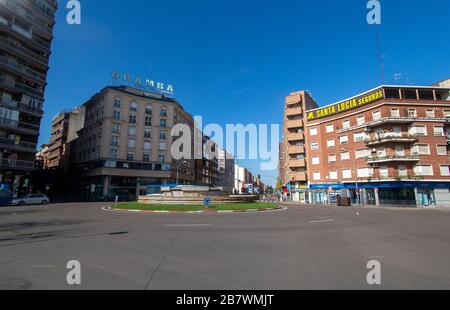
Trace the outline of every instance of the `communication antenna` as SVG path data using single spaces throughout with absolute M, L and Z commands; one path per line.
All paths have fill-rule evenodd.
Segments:
M 382 85 L 384 85 L 384 76 L 382 58 L 381 47 L 380 36 L 377 30 L 376 32 L 376 36 L 377 50 L 379 66 L 380 74 L 380 80 Z

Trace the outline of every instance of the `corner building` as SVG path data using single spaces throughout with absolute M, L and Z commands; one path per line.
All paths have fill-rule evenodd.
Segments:
M 450 133 L 450 86 L 441 83 L 442 86 L 382 86 L 341 102 L 312 110 L 306 112 L 306 145 L 309 187 L 309 200 L 313 203 L 334 203 L 338 195 L 351 198 L 353 203 L 361 203 L 367 205 L 422 206 L 450 206 L 450 162 L 449 155 Z

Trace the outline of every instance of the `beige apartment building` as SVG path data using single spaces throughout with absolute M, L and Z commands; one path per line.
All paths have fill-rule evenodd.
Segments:
M 30 175 L 35 167 L 36 146 L 40 130 L 40 124 L 43 114 L 44 91 L 45 91 L 53 28 L 55 22 L 56 0 L 1 0 L 0 5 L 0 179 L 1 189 L 0 194 L 15 197 L 28 191 L 27 187 Z
M 172 127 L 180 123 L 188 125 L 193 133 L 194 124 L 192 116 L 174 99 L 135 88 L 126 86 L 105 88 L 84 104 L 86 110 L 84 126 L 78 133 L 79 137 L 76 142 L 76 152 L 72 154 L 75 165 L 74 176 L 77 177 L 85 199 L 94 200 L 109 198 L 117 196 L 121 199 L 134 199 L 141 194 L 147 194 L 152 187 L 159 189 L 161 184 L 175 184 L 178 178 L 178 184 L 193 184 L 195 180 L 195 160 L 189 160 L 178 162 L 171 157 L 171 149 L 173 141 L 171 134 Z
M 316 108 L 317 105 L 312 97 L 306 91 L 300 91 L 292 93 L 286 97 L 285 103 L 283 123 L 283 137 L 280 146 L 280 160 L 279 167 L 282 184 L 289 187 L 295 194 L 294 199 L 298 201 L 305 201 L 306 197 L 304 191 L 308 188 L 307 171 L 307 165 L 305 143 L 305 111 Z

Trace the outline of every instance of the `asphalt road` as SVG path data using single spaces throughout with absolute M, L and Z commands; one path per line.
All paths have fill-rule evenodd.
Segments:
M 291 207 L 285 211 L 251 214 L 132 214 L 102 211 L 104 204 L 70 204 L 9 208 L 0 208 L 0 289 L 243 289 L 450 289 L 450 210 L 335 209 L 322 207 Z M 366 265 L 369 260 L 378 260 L 381 264 L 382 285 L 369 287 L 366 280 L 367 272 Z M 66 263 L 72 259 L 81 262 L 81 286 L 69 286 L 66 281 Z

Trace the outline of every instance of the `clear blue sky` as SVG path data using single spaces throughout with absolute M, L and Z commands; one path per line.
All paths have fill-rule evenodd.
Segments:
M 115 69 L 174 83 L 176 97 L 191 114 L 204 116 L 204 123 L 254 123 L 281 124 L 284 98 L 290 92 L 303 89 L 310 91 L 321 106 L 378 86 L 380 82 L 375 35 L 377 30 L 380 36 L 386 84 L 394 82 L 394 73 L 403 73 L 403 80 L 396 83 L 406 83 L 406 79 L 415 84 L 429 84 L 450 77 L 450 2 L 446 0 L 412 1 L 404 0 L 382 0 L 382 26 L 369 26 L 366 22 L 366 0 L 345 0 L 337 1 L 297 0 L 274 1 L 234 0 L 158 0 L 82 0 L 82 25 L 70 26 L 65 22 L 66 0 L 60 0 L 46 93 L 45 116 L 42 125 L 40 143 L 49 141 L 51 118 L 61 110 L 82 104 L 92 95 L 111 82 L 110 73 Z M 257 161 L 240 162 L 258 174 L 259 165 Z M 267 183 L 273 183 L 273 178 L 265 177 Z M 277 171 L 265 174 L 277 176 Z

